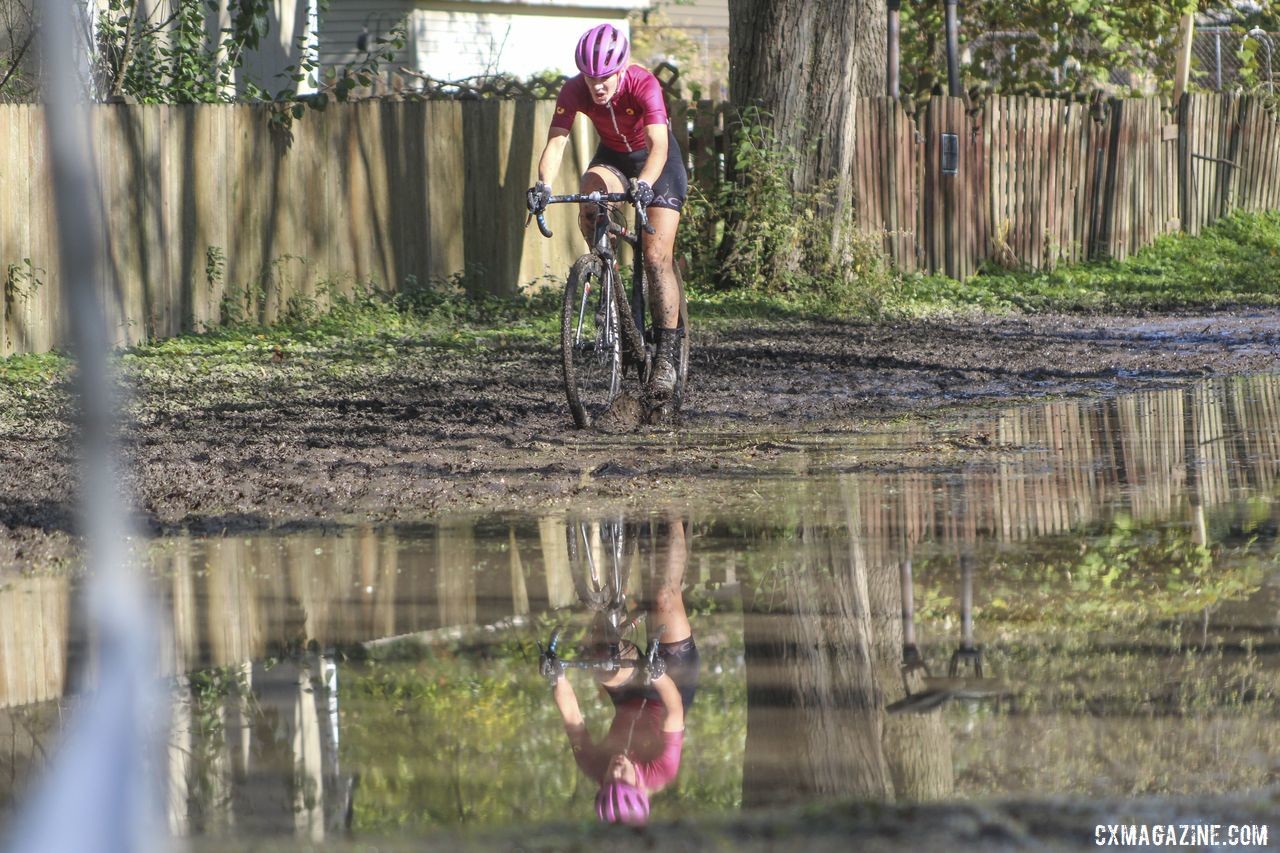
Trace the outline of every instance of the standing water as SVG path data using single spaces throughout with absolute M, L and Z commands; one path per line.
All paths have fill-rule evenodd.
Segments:
M 1117 801 L 1144 795 L 1197 797 L 1270 791 L 1280 774 L 1280 509 L 1280 379 L 1262 375 L 1096 402 L 1060 402 L 974 417 L 947 431 L 913 425 L 849 440 L 760 440 L 726 451 L 725 474 L 648 513 L 593 510 L 455 517 L 424 525 L 155 541 L 151 564 L 169 634 L 162 651 L 171 686 L 168 758 L 162 773 L 171 831 L 216 842 L 276 837 L 412 840 L 442 830 L 593 821 L 598 783 L 578 766 L 549 688 L 538 672 L 538 649 L 559 626 L 562 657 L 579 660 L 598 641 L 612 580 L 624 594 L 623 633 L 641 647 L 682 607 L 697 646 L 678 773 L 651 801 L 652 821 L 715 819 L 758 807 L 832 800 L 945 802 L 1060 796 Z M 94 671 L 71 615 L 78 586 L 62 576 L 13 580 L 0 594 L 0 784 L 12 804 L 38 774 L 73 697 L 68 686 Z M 591 672 L 568 671 L 591 739 L 598 743 L 618 712 Z M 735 472 L 733 453 L 776 455 L 768 475 Z

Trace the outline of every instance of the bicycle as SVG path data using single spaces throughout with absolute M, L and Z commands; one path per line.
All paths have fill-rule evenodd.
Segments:
M 551 196 L 546 203 L 596 204 L 597 212 L 591 250 L 577 259 L 570 269 L 562 304 L 561 325 L 562 370 L 567 399 L 577 428 L 587 429 L 620 397 L 624 378 L 630 373 L 642 384 L 647 382 L 654 358 L 654 327 L 647 325 L 648 283 L 642 260 L 645 233 L 652 233 L 644 206 L 636 205 L 637 230 L 629 230 L 614 204 L 634 201 L 631 193 L 594 193 Z M 670 411 L 678 411 L 686 382 L 689 356 L 688 315 L 683 283 L 677 270 L 676 274 L 679 291 L 679 327 L 682 331 L 677 362 L 677 383 L 669 401 Z M 618 238 L 633 246 L 632 288 L 629 297 L 622 284 L 614 245 Z M 554 236 L 545 221 L 544 211 L 529 210 L 544 237 Z
M 628 603 L 628 585 L 632 563 L 637 558 L 639 530 L 618 520 L 597 523 L 569 522 L 566 529 L 569 562 L 579 600 L 594 614 L 585 644 L 578 649 L 579 658 L 568 660 L 559 657 L 558 647 L 563 628 L 557 627 L 553 631 L 545 648 L 539 643 L 540 661 L 555 657 L 564 667 L 614 672 L 620 669 L 638 667 L 652 671 L 658 656 L 663 627 L 651 635 L 644 653 L 633 658 L 623 656 L 625 639 L 644 619 L 644 614 L 631 615 Z

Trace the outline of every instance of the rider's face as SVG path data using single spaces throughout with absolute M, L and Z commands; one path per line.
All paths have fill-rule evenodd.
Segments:
M 602 106 L 610 102 L 618 87 L 621 71 L 605 77 L 592 77 L 584 74 L 584 80 L 595 103 Z
M 617 754 L 610 761 L 605 776 L 606 780 L 620 782 L 634 786 L 638 786 L 638 776 L 635 765 L 628 757 L 622 754 Z

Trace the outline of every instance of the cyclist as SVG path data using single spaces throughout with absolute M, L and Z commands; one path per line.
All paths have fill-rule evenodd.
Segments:
M 606 736 L 596 744 L 588 732 L 573 687 L 564 676 L 564 668 L 554 656 L 543 655 L 540 672 L 548 679 L 578 766 L 591 779 L 601 785 L 596 800 L 597 815 L 604 822 L 638 824 L 648 822 L 650 796 L 668 786 L 678 775 L 683 745 L 685 716 L 694 699 L 699 679 L 699 655 L 682 597 L 683 575 L 687 559 L 683 521 L 672 517 L 667 524 L 667 549 L 662 575 L 648 597 L 648 626 L 663 630 L 657 661 L 650 667 L 625 667 L 613 672 L 595 671 L 598 682 L 614 706 L 615 716 Z M 635 659 L 641 655 L 634 643 L 626 643 L 620 656 Z
M 671 396 L 677 379 L 677 357 L 682 331 L 679 327 L 679 291 L 674 265 L 674 241 L 689 182 L 679 146 L 670 127 L 661 85 L 649 70 L 630 62 L 629 43 L 624 33 L 608 23 L 589 29 L 578 42 L 574 58 L 580 74 L 568 80 L 559 92 L 547 141 L 538 163 L 536 184 L 528 191 L 529 208 L 536 213 L 545 208 L 552 193 L 550 185 L 561 164 L 572 124 L 578 112 L 588 115 L 602 140 L 580 182 L 580 192 L 625 192 L 631 179 L 633 200 L 648 210 L 649 222 L 655 233 L 645 236 L 643 260 L 650 284 L 650 299 L 657 332 L 656 355 L 648 391 L 657 400 Z M 579 227 L 589 244 L 594 231 L 596 206 L 584 203 L 580 208 Z

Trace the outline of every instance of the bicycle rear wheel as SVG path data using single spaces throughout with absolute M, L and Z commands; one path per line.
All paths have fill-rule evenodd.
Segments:
M 674 406 L 678 411 L 686 387 L 691 346 L 688 307 L 684 284 L 678 264 L 675 266 L 675 274 L 679 291 L 679 325 L 683 331 L 677 356 L 677 379 L 673 395 Z
M 563 299 L 561 339 L 563 375 L 567 398 L 577 428 L 587 428 L 608 408 L 620 391 L 622 372 L 622 345 L 615 292 L 618 286 L 612 271 L 596 255 L 584 255 L 575 262 L 568 279 Z

